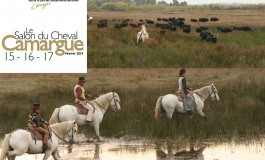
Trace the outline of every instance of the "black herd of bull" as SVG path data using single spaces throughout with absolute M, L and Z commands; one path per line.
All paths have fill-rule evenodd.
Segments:
M 146 22 L 147 25 L 155 25 L 156 28 L 160 28 L 160 34 L 164 34 L 168 31 L 177 31 L 177 28 L 181 29 L 184 33 L 190 33 L 191 31 L 191 25 L 187 24 L 185 24 L 185 18 L 178 18 L 172 17 L 174 18 L 157 18 L 157 22 L 156 24 L 153 20 L 147 19 L 139 19 L 138 23 L 132 23 L 133 20 L 129 18 L 123 19 L 122 20 L 118 19 L 111 20 L 115 22 L 119 21 L 120 23 L 113 24 L 115 28 L 123 28 L 129 26 L 133 28 L 139 28 L 139 26 L 143 23 L 141 22 Z M 217 41 L 217 36 L 209 31 L 209 28 L 201 26 L 196 28 L 196 32 L 201 34 L 200 35 L 201 39 L 209 42 L 216 43 Z M 230 27 L 232 28 L 226 27 L 217 27 L 217 30 L 224 33 L 231 32 L 234 30 L 243 31 L 252 31 L 254 30 L 250 27 L 246 26 L 241 26 L 243 27 Z M 208 18 L 191 19 L 190 21 L 194 23 L 198 23 L 203 22 L 201 23 L 210 22 L 208 21 L 214 22 L 219 21 L 219 18 L 215 17 L 211 17 L 210 19 Z M 99 28 L 109 27 L 108 26 L 108 20 L 106 19 L 102 19 L 98 21 L 97 26 Z M 89 21 L 90 24 L 94 21 Z

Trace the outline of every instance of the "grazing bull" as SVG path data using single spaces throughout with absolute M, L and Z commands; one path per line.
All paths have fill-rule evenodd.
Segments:
M 176 19 L 177 18 L 173 17 L 168 19 L 170 22 L 176 20 Z
M 99 20 L 99 23 L 107 23 L 109 21 L 106 19 L 103 19 Z
M 157 18 L 157 21 L 162 21 L 162 18 Z
M 202 40 L 206 40 L 208 42 L 216 43 L 217 41 L 217 37 L 213 34 L 207 31 L 202 31 L 200 34 L 200 36 Z
M 255 30 L 250 27 L 246 26 L 241 26 L 243 27 L 233 27 L 232 26 L 233 30 L 244 31 L 253 31 Z
M 211 21 L 219 21 L 219 18 L 215 17 L 211 17 L 210 20 Z
M 138 24 L 134 24 L 130 23 L 129 25 L 133 28 L 139 28 L 140 25 Z
M 166 18 L 162 18 L 162 21 L 167 22 L 170 20 Z
M 191 22 L 198 22 L 198 20 L 196 19 L 191 19 Z
M 208 22 L 210 20 L 207 18 L 199 18 L 199 22 Z
M 106 27 L 107 29 L 107 23 L 97 23 L 97 27 L 99 28 L 103 28 Z
M 128 23 L 123 23 L 119 24 L 115 24 L 115 28 L 122 28 L 128 26 Z
M 183 18 L 179 17 L 177 20 L 182 22 L 185 21 L 185 18 Z
M 232 28 L 224 27 L 217 27 L 217 30 L 224 33 L 232 32 Z
M 147 19 L 146 18 L 146 23 L 149 24 L 154 24 L 154 21 Z
M 184 33 L 190 33 L 191 31 L 191 25 L 183 25 L 183 29 L 182 29 Z
M 206 27 L 201 26 L 197 28 L 196 27 L 196 32 L 199 33 L 203 31 L 208 30 L 208 28 Z

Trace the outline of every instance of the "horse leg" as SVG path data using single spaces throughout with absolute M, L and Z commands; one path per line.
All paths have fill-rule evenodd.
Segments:
M 43 160 L 47 160 L 50 156 L 52 153 L 52 151 L 50 150 L 46 150 L 45 154 L 43 158 Z
M 8 160 L 15 160 L 16 156 L 8 156 Z
M 60 160 L 61 158 L 59 154 L 57 149 L 53 152 L 52 153 L 52 157 L 56 160 Z
M 104 141 L 103 140 L 103 139 L 104 138 L 100 137 L 99 130 L 99 124 L 95 124 L 94 127 L 96 134 L 97 140 L 100 142 Z
M 201 110 L 197 110 L 197 113 L 206 120 L 207 119 L 205 115 Z
M 27 151 L 22 151 L 15 150 L 11 151 L 8 151 L 8 152 L 7 156 L 11 158 L 12 157 L 19 156 L 25 153 Z

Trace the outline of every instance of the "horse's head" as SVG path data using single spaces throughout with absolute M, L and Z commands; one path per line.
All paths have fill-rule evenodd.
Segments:
M 214 99 L 216 102 L 220 100 L 217 89 L 216 88 L 213 83 L 212 85 L 211 83 L 211 88 L 210 95 L 213 101 Z
M 77 139 L 77 135 L 78 127 L 77 123 L 74 121 L 67 121 L 70 122 L 66 125 L 68 125 L 67 128 L 67 136 L 68 142 L 73 143 L 75 143 Z
M 116 111 L 120 111 L 121 107 L 120 106 L 120 99 L 117 93 L 113 92 L 112 93 L 110 101 L 110 107 L 111 107 L 113 111 L 118 112 Z

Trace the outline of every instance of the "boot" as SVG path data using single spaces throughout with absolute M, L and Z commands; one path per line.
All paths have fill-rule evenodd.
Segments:
M 48 149 L 48 145 L 43 143 L 43 148 L 44 150 Z

